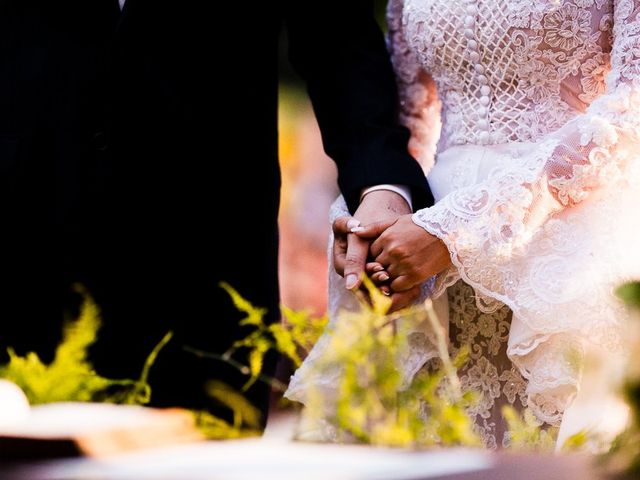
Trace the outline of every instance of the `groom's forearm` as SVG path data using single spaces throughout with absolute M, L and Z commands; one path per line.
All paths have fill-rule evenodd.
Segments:
M 325 151 L 337 163 L 339 176 L 338 182 L 351 211 L 355 212 L 363 189 L 380 184 L 399 184 L 409 187 L 415 208 L 427 207 L 432 201 L 424 174 L 416 161 L 407 152 L 409 132 L 396 123 L 397 92 L 395 80 L 382 33 L 374 18 L 371 0 L 326 0 L 322 2 L 301 2 L 292 0 L 285 5 L 290 48 L 290 58 L 294 66 L 306 82 L 322 134 Z

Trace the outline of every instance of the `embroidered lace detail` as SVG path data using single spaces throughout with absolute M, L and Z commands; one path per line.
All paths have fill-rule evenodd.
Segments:
M 402 84 L 404 118 L 414 118 L 429 108 L 421 79 L 428 72 L 435 82 L 442 106 L 443 130 L 438 150 L 461 144 L 496 144 L 514 141 L 526 142 L 534 141 L 566 124 L 570 119 L 583 112 L 593 99 L 604 92 L 613 35 L 613 3 L 609 1 L 554 1 L 532 2 L 525 0 L 461 1 L 436 0 L 393 0 L 389 8 L 389 22 L 393 33 L 396 70 Z M 423 124 L 413 127 L 416 138 L 424 138 L 433 126 Z
M 472 412 L 476 419 L 476 426 L 487 448 L 494 449 L 505 443 L 507 428 L 501 413 L 501 408 L 505 405 L 511 405 L 521 411 L 526 405 L 526 398 L 525 394 L 526 382 L 507 356 L 507 348 L 512 312 L 505 306 L 492 313 L 485 313 L 478 309 L 474 300 L 473 289 L 461 280 L 447 290 L 450 310 L 450 338 L 453 354 L 462 346 L 468 346 L 471 358 L 459 373 L 463 388 L 482 393 L 480 400 Z

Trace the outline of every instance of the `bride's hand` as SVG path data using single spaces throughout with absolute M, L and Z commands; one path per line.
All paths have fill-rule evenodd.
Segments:
M 365 239 L 375 239 L 371 245 L 370 250 L 372 256 L 378 264 L 384 267 L 391 278 L 391 292 L 404 292 L 414 288 L 433 276 L 443 271 L 451 265 L 451 260 L 448 250 L 442 241 L 414 223 L 410 215 L 404 215 L 393 221 L 379 222 L 362 227 L 356 227 L 351 230 L 359 237 Z
M 397 311 L 415 304 L 420 297 L 422 292 L 419 285 L 405 291 L 399 292 L 393 292 L 390 287 L 391 280 L 390 276 L 382 264 L 378 262 L 369 262 L 366 266 L 366 274 L 379 289 L 384 294 L 391 297 L 392 303 L 388 313 Z
M 374 285 L 380 289 L 382 293 L 388 296 L 392 293 L 391 292 L 389 285 L 390 276 L 389 275 L 381 264 L 377 262 L 368 262 L 365 268 L 365 272 L 368 278 L 370 278 Z

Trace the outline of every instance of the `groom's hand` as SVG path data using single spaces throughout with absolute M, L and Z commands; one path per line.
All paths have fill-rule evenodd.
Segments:
M 353 217 L 340 217 L 334 222 L 333 229 L 334 235 L 333 258 L 335 271 L 345 277 L 347 289 L 354 290 L 361 286 L 366 264 L 370 256 L 369 251 L 373 238 L 361 238 L 352 233 L 352 229 L 361 225 L 395 220 L 402 215 L 411 214 L 411 207 L 401 195 L 389 190 L 376 190 L 365 195 Z

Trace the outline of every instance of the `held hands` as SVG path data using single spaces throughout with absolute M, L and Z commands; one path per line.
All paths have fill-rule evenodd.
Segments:
M 373 239 L 353 234 L 352 229 L 361 225 L 375 224 L 375 222 L 389 222 L 394 221 L 402 215 L 411 213 L 411 208 L 402 196 L 392 191 L 386 190 L 376 190 L 365 195 L 353 217 L 341 217 L 334 222 L 333 229 L 334 234 L 333 255 L 334 267 L 337 273 L 345 277 L 347 288 L 352 290 L 360 287 L 369 255 L 369 250 Z
M 349 217 L 341 217 L 334 222 L 335 237 L 348 235 L 348 231 L 362 241 L 371 242 L 365 272 L 382 290 L 388 292 L 393 300 L 392 311 L 401 309 L 416 301 L 420 294 L 420 285 L 429 278 L 443 271 L 451 265 L 450 254 L 442 241 L 414 223 L 411 218 L 411 214 L 406 214 L 399 217 L 384 220 L 362 226 L 356 226 L 358 222 Z

